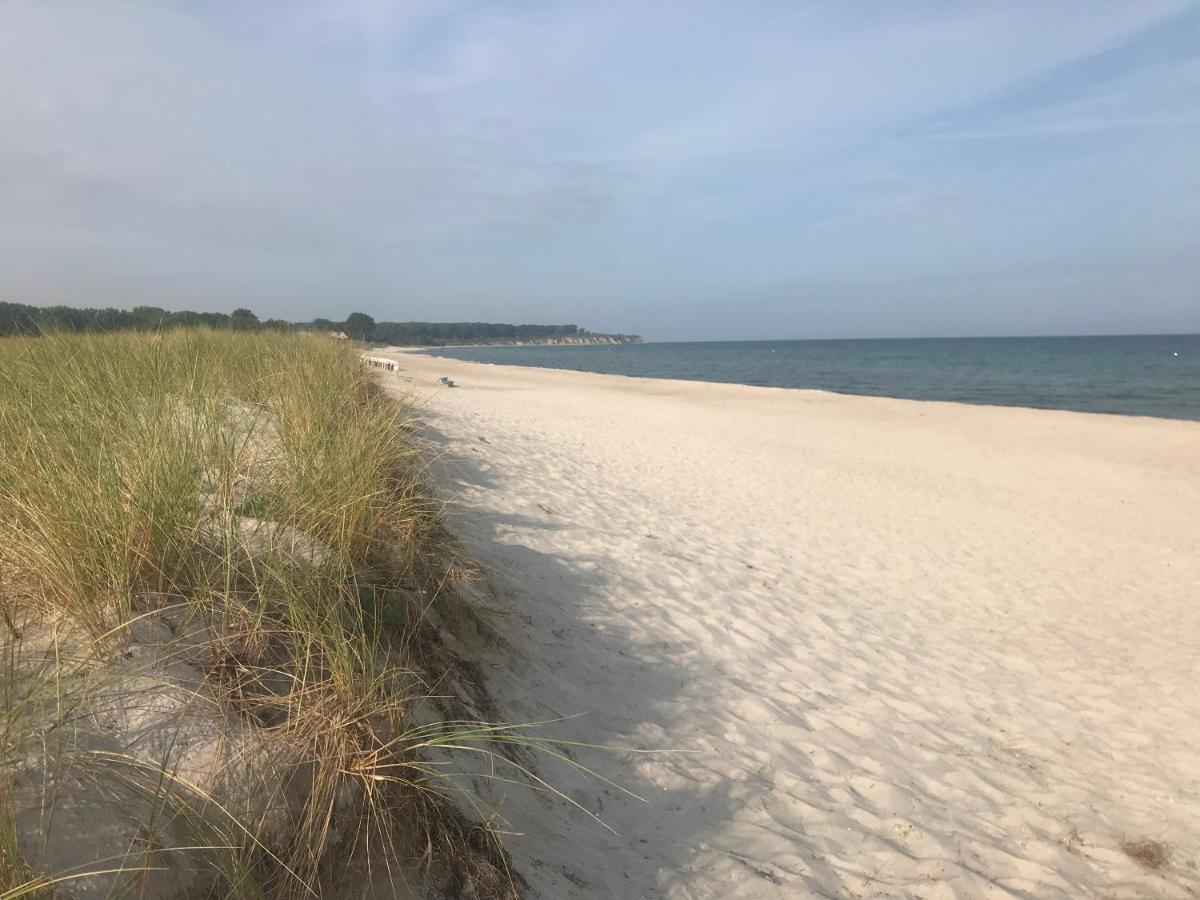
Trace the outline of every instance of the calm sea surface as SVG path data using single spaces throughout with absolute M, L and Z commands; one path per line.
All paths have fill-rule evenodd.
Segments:
M 1200 420 L 1200 335 L 1154 336 L 716 342 L 623 345 L 441 348 L 430 351 L 442 356 L 487 363 L 556 368 L 643 377 L 685 379 L 792 388 L 812 388 L 845 393 Z

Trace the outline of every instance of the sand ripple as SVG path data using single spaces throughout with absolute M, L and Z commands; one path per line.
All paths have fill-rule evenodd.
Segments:
M 512 610 L 513 653 L 492 660 L 491 680 L 512 719 L 584 715 L 554 726 L 560 737 L 664 751 L 650 755 L 581 752 L 581 759 L 647 799 L 644 804 L 564 769 L 546 772 L 618 833 L 612 834 L 562 802 L 514 791 L 495 799 L 522 836 L 512 841 L 518 864 L 542 897 L 685 898 L 905 897 L 1196 897 L 1200 884 L 1200 424 L 928 403 L 493 367 L 411 356 L 403 361 L 421 386 L 449 374 L 462 386 L 430 397 L 430 425 L 443 438 L 459 503 L 455 526 L 492 571 L 500 602 Z M 1123 841 L 1149 838 L 1171 848 L 1166 866 L 1150 870 L 1121 851 Z

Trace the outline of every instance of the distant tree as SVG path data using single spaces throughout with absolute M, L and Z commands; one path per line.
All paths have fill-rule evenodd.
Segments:
M 230 323 L 231 327 L 237 330 L 253 330 L 259 327 L 259 321 L 256 315 L 250 310 L 246 308 L 238 308 L 233 311 L 230 317 Z
M 362 340 L 367 340 L 371 338 L 375 327 L 375 322 L 372 316 L 359 312 L 353 312 L 346 318 L 343 328 L 346 334 L 353 339 Z
M 165 326 L 169 319 L 170 315 L 164 308 L 149 306 L 136 306 L 127 314 L 131 320 L 131 327 L 138 329 L 159 329 Z
M 38 326 L 37 315 L 38 309 L 28 305 L 6 302 L 0 302 L 0 334 L 11 334 L 32 333 L 36 332 Z

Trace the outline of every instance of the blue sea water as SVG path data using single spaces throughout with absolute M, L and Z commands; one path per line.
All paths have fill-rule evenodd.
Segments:
M 838 340 L 658 343 L 615 345 L 438 348 L 430 352 L 459 359 L 496 364 L 547 367 L 642 377 L 684 379 L 791 388 L 810 388 L 844 393 L 1200 420 L 1200 335 Z

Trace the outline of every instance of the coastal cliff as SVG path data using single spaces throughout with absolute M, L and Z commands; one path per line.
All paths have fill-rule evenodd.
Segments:
M 500 339 L 472 342 L 487 345 L 504 345 L 523 346 L 546 345 L 583 345 L 624 344 L 643 343 L 642 337 L 637 335 L 611 334 L 591 334 L 587 335 L 551 336 L 541 338 L 509 339 Z
M 411 343 L 412 347 L 467 347 L 490 346 L 539 346 L 643 344 L 643 338 L 638 335 L 612 334 L 581 334 L 579 335 L 554 335 L 538 337 L 509 337 L 477 338 L 431 343 Z M 372 345 L 383 346 L 384 342 L 372 341 Z

